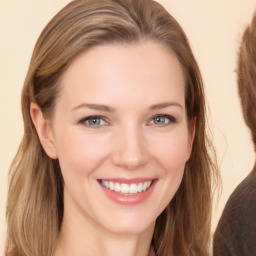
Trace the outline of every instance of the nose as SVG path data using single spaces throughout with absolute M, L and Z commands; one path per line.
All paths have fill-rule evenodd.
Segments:
M 149 159 L 149 155 L 147 151 L 147 146 L 144 138 L 143 133 L 140 128 L 132 127 L 130 126 L 119 130 L 117 135 L 113 142 L 114 144 L 114 150 L 112 153 L 112 160 L 113 164 L 122 168 L 131 170 L 136 169 L 141 167 L 147 163 Z

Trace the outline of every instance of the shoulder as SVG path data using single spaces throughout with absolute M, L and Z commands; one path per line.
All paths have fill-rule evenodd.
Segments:
M 213 254 L 216 255 L 251 255 L 249 254 L 243 254 L 247 251 L 254 250 L 256 249 L 256 244 L 253 240 L 255 239 L 256 235 L 256 172 L 254 169 L 238 186 L 231 195 L 226 205 L 217 227 L 216 231 L 214 235 L 214 251 L 221 250 L 225 248 L 226 254 Z
M 252 220 L 247 218 L 252 216 L 254 220 L 255 219 L 256 213 L 256 170 L 253 170 L 237 187 L 231 195 L 227 202 L 222 215 L 220 222 L 227 219 L 227 220 L 235 222 L 239 222 L 242 221 L 244 225 L 244 221 L 250 221 Z
M 225 207 L 224 212 L 227 211 L 231 210 L 236 212 L 240 212 L 240 213 L 244 211 L 248 212 L 248 210 L 256 210 L 256 205 L 253 207 L 256 202 L 256 169 L 255 171 L 253 170 L 237 187 L 231 195 L 227 202 Z

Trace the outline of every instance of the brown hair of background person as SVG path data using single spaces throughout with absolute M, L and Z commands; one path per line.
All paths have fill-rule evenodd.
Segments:
M 238 88 L 244 119 L 251 133 L 253 144 L 254 142 L 254 148 L 256 151 L 256 14 L 254 14 L 251 24 L 247 28 L 244 33 L 239 53 L 238 58 L 237 74 Z

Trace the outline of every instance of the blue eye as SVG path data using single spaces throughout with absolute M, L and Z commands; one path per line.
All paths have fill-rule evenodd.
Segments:
M 106 121 L 100 116 L 90 116 L 88 117 L 87 117 L 81 120 L 79 123 L 84 124 L 91 127 L 96 127 L 101 126 L 106 124 Z
M 101 118 L 91 118 L 87 120 L 87 122 L 88 124 L 94 126 L 102 124 L 101 123 Z
M 153 123 L 156 124 L 167 124 L 165 123 L 169 121 L 166 117 L 162 116 L 159 116 L 154 118 L 153 119 Z
M 168 115 L 159 115 L 154 117 L 153 117 L 151 121 L 148 123 L 152 125 L 152 124 L 155 125 L 167 125 L 171 123 L 175 123 L 176 121 L 177 120 L 173 117 Z

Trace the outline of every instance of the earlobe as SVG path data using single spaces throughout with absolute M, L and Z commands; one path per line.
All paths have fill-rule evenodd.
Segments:
M 51 158 L 56 159 L 57 157 L 56 147 L 55 146 L 53 132 L 49 120 L 45 119 L 42 112 L 40 108 L 36 103 L 32 102 L 30 105 L 30 113 L 33 123 L 35 127 L 40 141 L 47 155 Z

